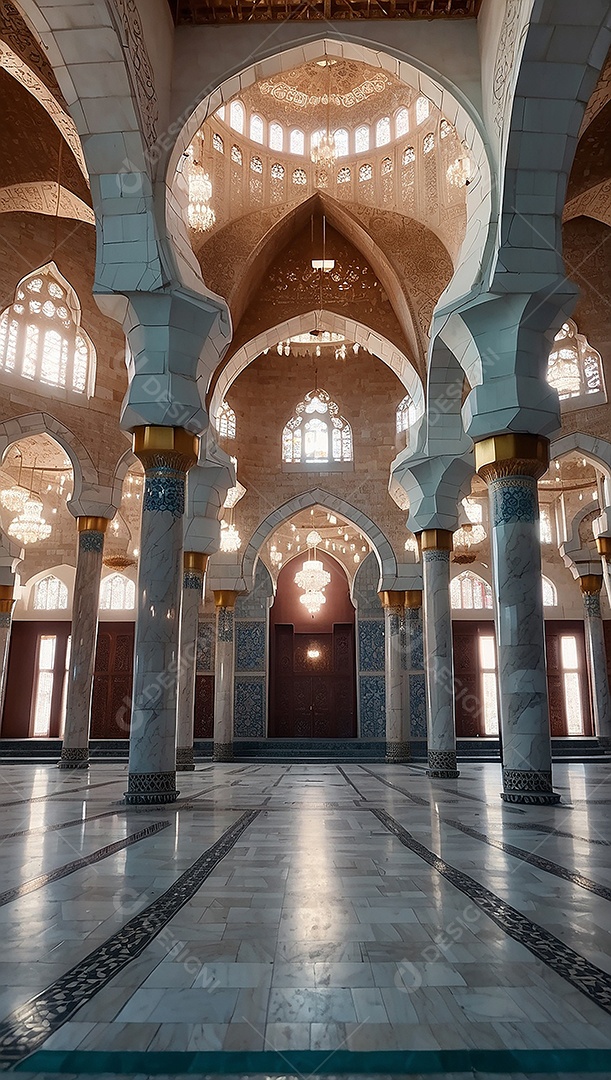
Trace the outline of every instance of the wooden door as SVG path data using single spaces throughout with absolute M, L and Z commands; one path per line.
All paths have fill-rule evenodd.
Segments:
M 331 633 L 295 633 L 293 625 L 275 624 L 271 651 L 270 736 L 281 738 L 356 738 L 356 706 L 354 630 L 351 624 L 334 624 Z
M 91 739 L 119 739 L 129 737 L 133 671 L 134 624 L 125 622 L 99 623 L 92 700 Z

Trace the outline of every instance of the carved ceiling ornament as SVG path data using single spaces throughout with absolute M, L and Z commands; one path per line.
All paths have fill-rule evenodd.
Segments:
M 56 78 L 53 69 L 46 56 L 44 49 L 40 44 L 11 0 L 0 0 L 0 36 L 17 56 L 31 69 L 36 73 L 63 108 L 67 111 L 67 106 Z
M 503 124 L 508 99 L 511 87 L 511 73 L 513 69 L 518 43 L 518 34 L 521 10 L 523 6 L 523 0 L 507 0 L 505 16 L 498 43 L 495 64 L 493 82 L 493 115 L 499 138 L 502 136 Z
M 79 220 L 95 225 L 94 211 L 72 192 L 52 181 L 38 181 L 16 184 L 0 189 L 0 213 L 24 211 Z
M 113 0 L 122 31 L 122 36 L 126 49 L 127 60 L 130 73 L 136 92 L 146 145 L 151 148 L 157 140 L 157 128 L 159 117 L 159 110 L 152 67 L 145 42 L 136 0 Z

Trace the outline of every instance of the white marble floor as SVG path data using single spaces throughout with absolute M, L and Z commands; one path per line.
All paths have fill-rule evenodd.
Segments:
M 0 1064 L 45 1062 L 45 1052 L 277 1052 L 288 1055 L 284 1076 L 289 1077 L 292 1052 L 317 1051 L 340 1062 L 342 1053 L 405 1051 L 602 1051 L 611 1065 L 611 783 L 607 761 L 555 766 L 555 788 L 563 795 L 559 807 L 518 807 L 501 804 L 498 766 L 466 764 L 458 781 L 430 781 L 419 766 L 203 764 L 192 774 L 180 774 L 180 802 L 161 808 L 125 808 L 126 768 L 96 763 L 87 775 L 40 766 L 10 765 L 0 768 Z M 534 1057 L 530 1068 L 506 1070 L 505 1076 L 537 1075 Z M 489 1074 L 483 1071 L 443 1072 L 444 1077 Z M 344 1061 L 337 1075 L 351 1075 Z

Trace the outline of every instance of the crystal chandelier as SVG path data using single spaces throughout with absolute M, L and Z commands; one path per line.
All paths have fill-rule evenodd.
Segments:
M 305 606 L 309 613 L 313 616 L 319 612 L 322 605 L 326 603 L 326 599 L 323 593 L 319 591 L 310 591 L 303 594 L 300 598 L 300 602 Z
M 328 585 L 331 579 L 331 575 L 325 570 L 321 561 L 316 559 L 309 559 L 304 562 L 302 569 L 295 576 L 295 583 L 305 592 L 320 592 Z
M 311 159 L 314 165 L 321 170 L 325 170 L 330 171 L 335 165 L 337 156 L 334 137 L 331 132 L 330 127 L 331 80 L 331 64 L 327 62 L 328 79 L 327 102 L 327 118 L 326 129 L 320 138 L 314 145 L 311 150 Z
M 188 212 L 189 226 L 200 231 L 207 231 L 215 224 L 216 216 L 209 204 L 212 196 L 212 186 L 209 175 L 205 172 L 200 163 L 195 160 L 195 150 L 192 148 L 188 176 L 188 197 L 189 201 Z
M 43 503 L 29 496 L 22 511 L 8 526 L 7 532 L 10 537 L 25 545 L 47 539 L 51 533 L 52 528 L 42 516 Z
M 270 549 L 270 559 L 272 563 L 275 567 L 280 568 L 283 560 L 282 552 L 278 551 L 276 545 L 272 545 Z
M 240 549 L 241 543 L 241 537 L 233 522 L 228 523 L 221 521 L 220 551 L 235 553 Z
M 418 542 L 414 536 L 411 536 L 406 539 L 404 546 L 405 551 L 409 552 L 414 555 L 418 560 L 419 552 Z
M 12 488 L 6 489 L 0 492 L 0 503 L 6 509 L 14 513 L 19 513 L 23 511 L 29 496 L 28 491 L 17 486 L 13 486 Z

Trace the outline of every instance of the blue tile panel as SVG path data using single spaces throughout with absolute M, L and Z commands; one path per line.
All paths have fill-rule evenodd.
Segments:
M 266 623 L 262 621 L 236 621 L 235 627 L 236 635 L 236 645 L 235 668 L 236 672 L 258 671 L 265 672 L 266 650 Z
M 409 674 L 410 729 L 412 738 L 426 738 L 427 733 L 426 714 L 426 690 L 424 673 Z
M 359 671 L 377 672 L 384 672 L 385 667 L 384 650 L 384 619 L 360 619 L 358 628 L 359 646 Z
M 255 677 L 238 676 L 235 680 L 234 709 L 234 738 L 263 738 L 265 734 L 265 675 Z
M 366 675 L 360 674 L 359 679 L 360 719 L 360 738 L 385 738 L 385 679 L 383 675 Z
M 198 631 L 197 654 L 196 668 L 198 672 L 205 672 L 210 673 L 214 671 L 214 652 L 215 624 L 213 619 L 199 621 Z

